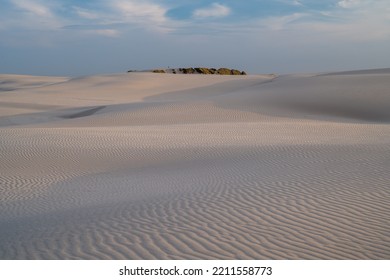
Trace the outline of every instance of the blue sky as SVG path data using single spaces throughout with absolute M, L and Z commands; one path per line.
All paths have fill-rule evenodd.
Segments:
M 242 69 L 252 73 L 272 73 L 313 72 L 355 69 L 390 67 L 390 0 L 225 0 L 216 1 L 196 0 L 83 0 L 0 0 L 0 73 L 9 73 L 74 76 L 101 73 L 123 72 L 129 69 L 147 69 L 161 67 L 183 67 L 187 66 L 228 67 Z

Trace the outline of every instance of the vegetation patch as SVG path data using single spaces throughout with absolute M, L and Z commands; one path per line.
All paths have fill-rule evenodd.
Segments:
M 195 69 L 193 68 L 181 68 L 178 70 L 184 74 L 193 74 L 195 73 Z
M 166 71 L 161 69 L 155 69 L 151 71 L 154 73 L 166 73 Z
M 196 72 L 200 74 L 213 74 L 216 72 L 212 72 L 212 70 L 208 68 L 195 68 Z
M 197 67 L 195 68 L 180 68 L 177 70 L 181 73 L 186 74 L 198 74 L 211 75 L 215 74 L 222 75 L 247 75 L 245 71 L 235 70 L 237 69 L 221 68 L 218 69 L 214 68 Z
M 238 70 L 234 69 L 231 70 L 231 75 L 241 75 L 242 72 Z
M 179 68 L 159 69 L 155 69 L 150 72 L 157 73 L 162 73 L 183 74 L 192 74 L 211 75 L 247 75 L 246 71 L 242 71 L 235 69 L 223 68 L 215 69 L 217 68 L 196 67 L 195 68 L 191 67 L 189 68 Z M 137 71 L 131 70 L 127 71 L 130 72 L 135 72 Z
M 219 68 L 217 71 L 218 74 L 221 75 L 231 75 L 231 70 L 227 68 Z

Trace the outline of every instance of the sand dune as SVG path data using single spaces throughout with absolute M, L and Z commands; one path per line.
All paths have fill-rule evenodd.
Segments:
M 275 77 L 270 75 L 217 76 L 134 73 L 75 78 L 61 78 L 0 75 L 0 259 L 390 259 L 390 93 L 390 70 L 319 74 Z

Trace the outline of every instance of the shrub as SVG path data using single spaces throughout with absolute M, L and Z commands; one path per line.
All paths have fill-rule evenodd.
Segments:
M 197 73 L 202 74 L 203 72 L 202 68 L 194 68 Z
M 219 68 L 218 70 L 215 68 L 195 67 L 197 68 L 179 68 L 177 69 L 179 73 L 188 74 L 195 74 L 195 73 L 207 75 L 213 74 L 226 75 L 247 75 L 245 71 L 236 70 L 236 69 L 223 68 Z M 163 70 L 155 69 L 157 70 L 153 70 L 154 73 L 167 73 Z M 172 73 L 175 74 L 177 73 L 176 69 L 172 69 Z
M 165 70 L 160 69 L 156 69 L 151 72 L 155 73 L 166 73 Z
M 182 72 L 185 74 L 191 74 L 195 73 L 195 69 L 193 68 L 182 68 Z
M 217 70 L 217 74 L 224 75 L 231 75 L 231 70 L 227 68 L 220 68 Z
M 209 68 L 195 68 L 196 72 L 200 74 L 213 74 L 210 70 Z
M 231 71 L 231 75 L 241 75 L 241 71 L 233 69 Z

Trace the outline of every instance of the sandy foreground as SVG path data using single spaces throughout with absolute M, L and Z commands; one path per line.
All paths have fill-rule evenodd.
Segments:
M 225 76 L 130 73 L 77 78 L 0 75 L 0 259 L 390 259 L 390 69 L 311 75 L 291 75 L 276 77 L 269 75 Z

